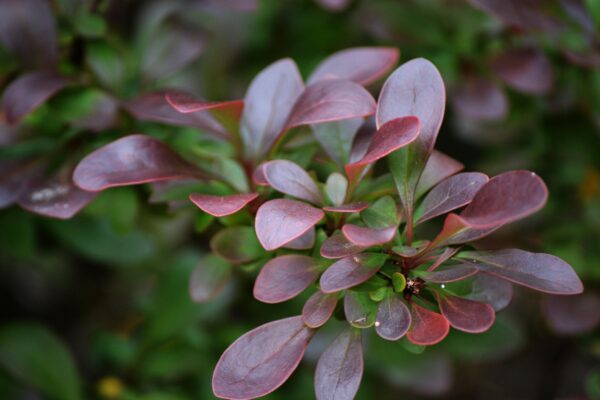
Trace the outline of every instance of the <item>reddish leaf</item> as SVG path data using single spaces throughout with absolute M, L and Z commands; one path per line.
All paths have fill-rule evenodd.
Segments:
M 243 100 L 237 100 L 218 102 L 209 102 L 198 99 L 189 94 L 182 92 L 176 92 L 174 91 L 166 93 L 166 101 L 174 108 L 181 113 L 194 113 L 204 111 L 209 111 L 220 110 L 229 114 L 238 121 L 241 116 L 244 104 Z
M 481 271 L 523 286 L 546 293 L 569 295 L 581 293 L 583 289 L 583 285 L 571 266 L 556 256 L 540 253 L 532 253 L 516 249 L 504 249 L 493 251 L 471 251 L 459 253 L 458 257 L 466 260 Z
M 420 125 L 420 132 L 416 140 L 409 145 L 391 154 L 389 158 L 390 167 L 408 222 L 412 222 L 413 205 L 418 181 L 432 151 L 442 122 L 445 108 L 445 89 L 443 81 L 438 71 L 432 63 L 424 59 L 414 59 L 402 65 L 389 77 L 381 90 L 376 117 L 378 127 L 398 117 L 413 116 L 418 118 Z
M 2 110 L 6 117 L 6 121 L 10 124 L 17 123 L 25 116 L 33 111 L 47 100 L 65 87 L 69 83 L 68 79 L 54 72 L 48 71 L 33 71 L 20 76 L 8 85 L 2 97 Z
M 336 307 L 338 298 L 337 294 L 325 294 L 320 291 L 316 291 L 306 302 L 302 311 L 302 317 L 305 324 L 312 328 L 317 328 L 325 324 L 331 317 Z
M 264 173 L 263 166 L 264 168 L 265 163 L 261 163 L 256 168 L 253 173 L 252 178 L 253 181 L 256 185 L 261 186 L 268 186 L 269 184 Z
M 250 399 L 263 396 L 275 390 L 285 382 L 297 367 L 303 356 L 307 346 L 315 331 L 305 326 L 300 315 L 268 323 L 248 332 L 235 341 L 222 355 L 215 368 L 212 381 L 212 390 L 217 397 L 229 399 Z
M 418 183 L 415 195 L 415 199 L 418 199 L 430 189 L 446 178 L 459 172 L 464 168 L 463 164 L 444 154 L 436 150 L 434 150 L 429 158 Z
M 64 219 L 68 219 L 72 217 L 88 204 L 96 197 L 97 193 L 84 191 L 78 188 L 72 183 L 70 175 L 60 174 L 47 179 L 37 179 L 30 181 L 21 193 L 18 202 L 20 206 L 29 211 L 38 214 L 54 218 Z
M 476 76 L 466 75 L 455 90 L 452 98 L 455 108 L 463 117 L 474 120 L 481 121 L 495 121 L 503 119 L 508 115 L 508 100 L 504 92 L 500 86 L 490 79 Z
M 232 266 L 215 255 L 210 254 L 201 258 L 191 275 L 189 285 L 190 296 L 196 302 L 201 303 L 208 302 L 219 294 L 228 281 L 231 274 Z
M 509 305 L 513 295 L 513 285 L 509 282 L 491 275 L 483 273 L 475 275 L 470 294 L 466 297 L 472 300 L 486 303 L 492 306 L 496 312 L 500 311 Z
M 139 184 L 186 177 L 205 177 L 200 171 L 184 160 L 166 145 L 157 139 L 143 135 L 137 134 L 124 137 L 106 145 L 96 150 L 84 158 L 77 166 L 74 172 L 73 177 L 75 184 L 83 190 L 92 191 L 99 191 L 112 187 Z
M 321 205 L 323 201 L 321 193 L 315 182 L 305 170 L 292 161 L 284 160 L 273 160 L 262 165 L 262 172 L 269 185 L 278 191 L 310 202 L 317 205 Z
M 444 214 L 469 203 L 484 184 L 488 182 L 488 178 L 485 174 L 479 173 L 461 173 L 446 179 L 432 189 L 424 199 L 421 205 L 423 212 L 416 223 L 421 223 L 438 216 Z
M 265 303 L 279 303 L 290 299 L 298 295 L 317 279 L 320 271 L 320 263 L 315 259 L 308 256 L 300 255 L 283 255 L 269 261 L 262 269 L 256 279 L 253 293 L 255 298 Z
M 321 290 L 325 293 L 332 293 L 355 286 L 366 281 L 377 273 L 387 258 L 386 254 L 368 253 L 364 253 L 358 255 L 344 258 L 331 265 L 321 276 L 320 281 Z
M 449 322 L 444 316 L 413 303 L 411 306 L 412 310 L 412 325 L 407 335 L 408 340 L 413 343 L 419 345 L 433 345 L 443 340 L 449 332 Z
M 157 122 L 176 126 L 193 127 L 213 134 L 220 138 L 229 138 L 229 134 L 222 125 L 215 120 L 209 113 L 199 113 L 183 114 L 174 109 L 165 99 L 166 94 L 173 92 L 168 90 L 164 90 L 146 94 L 128 101 L 123 104 L 124 108 L 133 116 L 139 120 Z
M 20 160 L 18 161 L 0 161 L 0 171 L 3 171 L 0 175 L 0 208 L 6 207 L 15 203 L 26 188 L 30 181 L 37 177 L 41 176 L 43 169 L 43 162 L 32 160 Z
M 45 0 L 6 0 L 0 2 L 0 44 L 19 58 L 25 65 L 41 68 L 51 68 L 56 64 L 58 57 L 58 45 L 57 30 L 50 3 Z
M 470 3 L 476 7 L 496 17 L 509 26 L 516 27 L 525 30 L 559 31 L 563 25 L 540 10 L 540 6 L 546 3 L 544 1 L 530 0 L 470 0 Z
M 189 197 L 194 204 L 203 211 L 213 216 L 221 217 L 233 214 L 239 211 L 256 198 L 259 194 L 255 193 L 246 193 L 223 196 L 205 195 L 196 193 L 192 193 Z
M 412 320 L 410 310 L 402 300 L 397 295 L 392 295 L 385 298 L 379 305 L 375 325 L 377 334 L 384 339 L 393 341 L 398 340 L 406 334 L 411 324 Z
M 288 249 L 303 250 L 311 249 L 314 245 L 316 237 L 316 233 L 314 227 L 303 234 L 285 245 L 284 248 Z
M 336 259 L 345 257 L 360 253 L 361 252 L 366 249 L 366 247 L 358 246 L 348 241 L 343 234 L 339 231 L 337 231 L 322 244 L 320 251 L 321 257 L 332 259 Z
M 234 264 L 244 264 L 255 260 L 262 256 L 264 252 L 259 243 L 252 227 L 239 225 L 235 225 L 226 228 L 220 231 L 210 239 L 210 247 L 213 252 L 228 261 Z
M 240 127 L 240 132 L 246 148 L 247 156 L 256 159 L 267 153 L 280 133 L 284 130 L 286 122 L 294 105 L 304 90 L 302 79 L 295 63 L 290 59 L 282 59 L 272 64 L 259 73 L 252 82 L 245 95 L 244 104 L 245 104 Z
M 342 228 L 343 235 L 352 243 L 358 246 L 364 247 L 368 247 L 380 245 L 390 242 L 394 237 L 397 231 L 397 226 L 393 226 L 379 229 L 377 228 L 373 228 L 363 227 L 351 224 L 345 224 Z
M 320 210 L 298 201 L 287 199 L 275 199 L 264 203 L 258 210 L 255 223 L 256 231 L 259 241 L 266 250 L 271 251 L 283 246 L 296 239 L 318 223 L 324 217 L 324 213 Z
M 343 10 L 347 8 L 352 0 L 316 0 L 317 3 L 323 8 L 330 11 L 334 12 L 338 12 Z
M 534 95 L 542 95 L 548 93 L 552 88 L 554 81 L 554 74 L 551 62 L 542 51 L 532 48 L 527 48 L 523 49 L 512 49 L 505 52 L 492 59 L 490 63 L 493 70 L 497 74 L 512 88 L 521 92 Z
M 350 400 L 354 398 L 359 388 L 364 366 L 362 345 L 361 338 L 361 331 L 354 329 L 347 329 L 341 333 L 325 351 L 321 356 L 317 364 L 314 381 L 316 397 L 319 400 Z
M 359 47 L 347 49 L 334 53 L 319 64 L 308 79 L 308 83 L 310 84 L 322 79 L 335 78 L 352 81 L 358 84 L 365 86 L 377 80 L 387 73 L 398 60 L 399 56 L 399 52 L 396 48 L 374 47 Z
M 307 87 L 302 95 L 295 104 L 286 123 L 286 130 L 303 125 L 308 125 L 369 116 L 375 112 L 376 104 L 371 94 L 358 84 L 348 81 L 333 79 L 327 80 L 319 81 Z
M 494 310 L 490 305 L 454 296 L 447 295 L 443 297 L 437 295 L 439 307 L 443 315 L 448 321 L 453 328 L 470 333 L 479 333 L 487 331 L 493 325 L 495 318 L 495 314 Z
M 369 207 L 369 203 L 364 201 L 352 203 L 347 204 L 343 204 L 339 206 L 331 206 L 323 207 L 323 210 L 328 212 L 349 213 L 355 213 L 363 211 Z
M 477 268 L 467 265 L 457 265 L 455 266 L 450 266 L 446 269 L 438 270 L 431 272 L 424 273 L 421 277 L 428 282 L 437 283 L 446 283 L 458 281 L 463 280 L 470 277 L 474 275 L 478 272 Z
M 597 293 L 591 292 L 587 292 L 583 294 L 575 296 L 545 296 L 542 304 L 542 308 L 550 326 L 555 332 L 564 335 L 579 335 L 593 331 L 596 327 L 600 326 L 600 297 Z
M 350 181 L 356 180 L 364 167 L 386 156 L 394 151 L 411 143 L 419 136 L 419 119 L 410 116 L 390 120 L 381 126 L 372 138 L 366 153 L 361 160 L 350 164 L 346 165 L 345 169 Z

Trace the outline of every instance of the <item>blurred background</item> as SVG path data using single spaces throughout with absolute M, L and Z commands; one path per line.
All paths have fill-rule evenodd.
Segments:
M 572 298 L 553 298 L 518 288 L 510 306 L 499 314 L 496 325 L 486 334 L 472 335 L 453 331 L 445 342 L 423 351 L 403 343 L 385 342 L 372 333 L 367 339 L 366 368 L 358 399 L 438 398 L 454 399 L 600 399 L 600 11 L 597 0 L 231 0 L 0 0 L 0 93 L 20 75 L 52 66 L 70 84 L 38 102 L 33 112 L 21 117 L 3 107 L 0 123 L 0 399 L 69 399 L 178 400 L 214 398 L 209 385 L 213 367 L 224 349 L 242 333 L 269 320 L 298 314 L 306 296 L 278 305 L 264 305 L 250 298 L 255 271 L 239 269 L 221 295 L 207 305 L 192 302 L 188 290 L 191 271 L 208 247 L 212 221 L 190 206 L 172 208 L 158 201 L 161 192 L 147 185 L 106 190 L 72 220 L 58 220 L 36 215 L 16 206 L 11 195 L 28 172 L 26 161 L 42 159 L 67 171 L 94 148 L 136 131 L 159 137 L 176 149 L 193 150 L 207 159 L 216 144 L 192 121 L 175 118 L 149 95 L 162 88 L 183 88 L 208 100 L 241 99 L 254 74 L 283 56 L 295 59 L 305 77 L 321 60 L 335 51 L 354 46 L 391 46 L 401 49 L 401 63 L 416 57 L 426 57 L 438 67 L 446 84 L 448 99 L 446 116 L 436 147 L 475 170 L 491 174 L 523 167 L 537 172 L 549 184 L 550 200 L 541 213 L 485 239 L 489 247 L 517 247 L 559 255 L 572 265 L 585 283 L 586 294 Z M 312 375 L 319 353 L 332 339 L 336 327 L 318 333 L 297 373 L 268 399 L 313 399 Z M 384 80 L 369 88 L 376 97 Z

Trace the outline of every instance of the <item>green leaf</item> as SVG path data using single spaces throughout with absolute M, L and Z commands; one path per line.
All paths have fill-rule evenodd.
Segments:
M 255 260 L 266 253 L 258 241 L 254 228 L 247 226 L 233 226 L 222 230 L 213 237 L 210 242 L 210 246 L 213 252 L 228 261 L 235 264 L 244 264 Z
M 81 384 L 79 375 L 70 353 L 66 346 L 55 336 L 43 326 L 35 324 L 13 324 L 0 328 L 0 366 L 16 379 L 21 382 L 38 390 L 51 399 L 62 400 L 74 400 L 81 399 Z
M 124 77 L 125 69 L 121 56 L 114 47 L 103 41 L 94 41 L 87 43 L 86 51 L 87 63 L 100 81 L 103 84 L 112 89 L 116 89 L 120 87 Z
M 368 292 L 361 292 L 351 291 L 347 290 L 345 294 L 344 303 L 344 309 L 347 321 L 354 327 L 363 329 L 368 328 L 374 325 L 377 313 L 378 303 L 370 299 Z
M 75 25 L 77 32 L 86 37 L 100 37 L 105 34 L 107 27 L 106 23 L 102 17 L 98 15 L 88 14 L 83 14 L 74 19 Z
M 379 199 L 360 214 L 362 219 L 369 228 L 383 228 L 398 224 L 399 220 L 396 204 L 391 196 L 386 196 Z
M 109 219 L 112 227 L 117 233 L 127 233 L 133 229 L 138 213 L 138 201 L 135 190 L 130 187 L 120 187 L 105 191 L 87 207 L 86 212 L 100 218 L 105 217 Z

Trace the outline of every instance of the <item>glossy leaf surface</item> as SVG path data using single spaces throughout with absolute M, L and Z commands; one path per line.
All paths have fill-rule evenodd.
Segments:
M 380 245 L 390 242 L 394 237 L 397 231 L 397 226 L 393 226 L 385 228 L 371 228 L 359 226 L 351 224 L 345 224 L 342 228 L 343 235 L 352 243 L 358 246 L 365 247 Z
M 341 333 L 325 351 L 321 356 L 317 364 L 314 381 L 316 397 L 319 400 L 349 400 L 353 399 L 359 388 L 363 370 L 363 354 L 361 338 L 361 332 L 354 329 L 347 329 Z
M 371 253 L 364 253 L 357 255 L 344 258 L 331 265 L 322 275 L 320 279 L 321 290 L 325 293 L 331 293 L 352 287 L 364 282 L 374 275 L 381 267 L 387 258 L 385 254 Z
M 223 354 L 216 365 L 212 381 L 213 392 L 217 397 L 229 399 L 251 399 L 263 396 L 275 390 L 285 382 L 297 367 L 300 362 L 308 344 L 314 333 L 312 329 L 305 326 L 300 315 L 268 323 L 248 332 L 235 341 Z
M 255 298 L 265 303 L 279 303 L 290 299 L 298 295 L 317 279 L 320 269 L 320 265 L 317 259 L 303 255 L 283 255 L 269 261 L 261 270 L 256 279 L 253 293 Z
M 317 291 L 306 301 L 302 311 L 302 317 L 305 324 L 312 328 L 317 328 L 325 324 L 331 317 L 336 307 L 338 298 L 338 294 L 327 294 Z
M 194 204 L 203 211 L 215 217 L 221 217 L 233 214 L 239 211 L 256 198 L 259 195 L 255 193 L 246 193 L 223 196 L 205 195 L 197 193 L 193 193 L 189 197 Z
M 271 251 L 285 245 L 303 234 L 315 225 L 324 217 L 324 213 L 320 210 L 298 201 L 287 199 L 276 199 L 264 203 L 258 210 L 255 223 L 256 231 L 259 241 L 266 250 Z
M 321 256 L 325 258 L 334 259 L 342 258 L 348 256 L 354 255 L 359 253 L 366 249 L 366 247 L 358 246 L 354 244 L 347 240 L 343 234 L 339 231 L 337 231 L 325 241 L 321 247 L 320 252 Z
M 406 304 L 396 295 L 387 296 L 379 305 L 376 318 L 375 327 L 377 334 L 384 339 L 393 341 L 398 340 L 404 336 L 410 328 L 412 320 L 410 311 Z
M 438 304 L 443 315 L 448 321 L 453 328 L 470 333 L 479 333 L 487 331 L 492 325 L 495 319 L 495 314 L 494 310 L 490 305 L 454 296 L 448 295 L 446 296 L 438 296 Z
M 73 175 L 73 179 L 76 185 L 82 189 L 89 191 L 99 191 L 112 187 L 139 184 L 193 176 L 200 177 L 204 176 L 197 169 L 183 159 L 166 145 L 160 141 L 149 136 L 136 134 L 119 139 L 96 150 L 84 158 L 77 166 Z
M 323 201 L 321 193 L 315 182 L 306 171 L 294 162 L 286 160 L 274 160 L 266 163 L 262 166 L 262 171 L 268 184 L 276 190 L 282 193 L 290 195 L 317 205 L 321 205 Z
M 450 325 L 448 321 L 443 315 L 429 310 L 414 303 L 411 305 L 412 325 L 407 335 L 408 340 L 413 343 L 419 345 L 432 345 L 440 342 L 448 335 Z

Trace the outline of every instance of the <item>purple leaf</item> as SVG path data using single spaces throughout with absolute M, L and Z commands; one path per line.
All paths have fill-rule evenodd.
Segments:
M 398 340 L 404 336 L 410 327 L 412 320 L 410 310 L 402 300 L 397 295 L 392 295 L 385 298 L 379 305 L 375 325 L 377 334 L 384 339 L 394 341 Z
M 301 202 L 288 199 L 275 199 L 264 203 L 258 210 L 255 223 L 256 231 L 259 241 L 266 250 L 271 251 L 283 246 L 296 239 L 318 223 L 324 217 L 324 213 L 320 210 Z
M 355 213 L 363 211 L 369 207 L 369 203 L 365 201 L 361 201 L 359 202 L 351 203 L 347 204 L 343 204 L 339 206 L 331 206 L 323 207 L 323 210 L 328 212 L 347 213 Z
M 538 95 L 544 95 L 551 91 L 554 81 L 554 73 L 551 62 L 541 50 L 532 48 L 527 48 L 523 49 L 511 49 L 497 56 L 490 61 L 491 68 L 508 85 L 514 89 L 527 94 Z
M 243 100 L 235 100 L 219 102 L 209 102 L 198 99 L 187 93 L 174 91 L 166 93 L 166 101 L 179 112 L 184 114 L 201 112 L 204 111 L 219 111 L 228 115 L 235 120 L 239 121 L 244 105 Z
M 302 317 L 305 324 L 312 328 L 317 328 L 325 324 L 331 317 L 336 307 L 338 299 L 337 294 L 325 294 L 320 291 L 316 291 L 306 302 L 302 311 Z
M 315 182 L 305 170 L 292 161 L 284 160 L 274 160 L 265 163 L 262 167 L 262 171 L 268 184 L 276 190 L 282 193 L 287 194 L 312 203 L 316 205 L 320 205 L 324 202 L 321 193 Z
M 75 184 L 83 190 L 92 191 L 99 191 L 112 187 L 139 184 L 186 177 L 205 177 L 200 171 L 184 160 L 166 145 L 157 139 L 139 134 L 123 137 L 96 150 L 84 158 L 77 166 L 74 172 L 73 177 Z
M 229 399 L 252 399 L 266 395 L 274 391 L 286 381 L 300 363 L 307 346 L 315 331 L 305 326 L 300 315 L 268 323 L 248 332 L 235 341 L 222 355 L 215 368 L 212 381 L 212 390 L 217 397 Z
M 411 306 L 412 310 L 412 325 L 407 335 L 408 340 L 413 343 L 419 345 L 433 345 L 443 340 L 449 332 L 449 322 L 444 316 L 413 303 Z
M 374 47 L 359 47 L 342 50 L 333 54 L 320 63 L 308 79 L 308 83 L 311 84 L 322 79 L 335 78 L 352 81 L 358 84 L 365 86 L 379 79 L 386 73 L 397 63 L 399 56 L 399 52 L 397 48 Z
M 363 372 L 363 354 L 361 338 L 361 331 L 354 329 L 346 329 L 334 340 L 321 356 L 317 364 L 314 383 L 316 396 L 317 400 L 352 400 L 355 396 L 359 388 Z
M 440 310 L 453 328 L 470 333 L 481 333 L 486 331 L 493 325 L 495 318 L 495 314 L 494 310 L 490 305 L 450 295 L 442 296 L 436 293 Z
M 339 12 L 345 10 L 349 5 L 351 1 L 352 0 L 315 0 L 321 7 L 327 10 L 334 12 Z
M 473 75 L 468 75 L 464 77 L 455 90 L 452 97 L 453 103 L 456 109 L 463 117 L 477 121 L 496 121 L 504 119 L 508 113 L 508 100 L 502 88 L 491 79 L 480 77 Z
M 215 217 L 221 217 L 233 214 L 241 210 L 252 201 L 258 197 L 258 193 L 244 193 L 225 196 L 205 195 L 196 193 L 192 193 L 189 197 L 194 204 L 203 211 Z
M 265 303 L 277 303 L 285 301 L 295 297 L 298 295 L 317 279 L 320 271 L 321 265 L 317 260 L 308 256 L 300 255 L 283 255 L 269 261 L 262 269 L 256 279 L 253 294 L 256 299 Z
M 410 116 L 390 120 L 381 126 L 372 138 L 366 153 L 361 160 L 350 164 L 346 165 L 345 169 L 350 181 L 355 181 L 364 167 L 413 142 L 419 136 L 419 119 Z
M 424 273 L 421 277 L 428 282 L 437 283 L 446 283 L 458 281 L 463 280 L 470 277 L 474 275 L 478 272 L 477 268 L 467 265 L 454 265 L 449 267 L 446 269 L 433 271 Z
M 413 116 L 419 118 L 420 132 L 416 140 L 409 145 L 391 154 L 389 158 L 390 167 L 407 219 L 411 223 L 416 187 L 422 172 L 432 151 L 443 119 L 445 107 L 445 90 L 444 83 L 436 67 L 430 62 L 424 59 L 414 59 L 402 65 L 389 77 L 381 90 L 376 117 L 378 127 L 398 117 Z
M 253 173 L 252 178 L 253 181 L 256 185 L 261 186 L 268 186 L 269 184 L 264 173 L 263 166 L 264 168 L 265 163 L 260 163 L 256 168 Z
M 31 212 L 49 217 L 63 219 L 68 219 L 72 217 L 88 204 L 96 197 L 97 193 L 84 191 L 76 187 L 72 182 L 70 174 L 60 174 L 46 179 L 35 179 L 29 182 L 20 195 L 18 202 L 21 207 Z
M 230 136 L 226 129 L 208 113 L 199 113 L 183 114 L 174 109 L 165 99 L 166 95 L 174 92 L 171 90 L 164 90 L 146 94 L 130 100 L 129 100 L 122 105 L 134 118 L 144 121 L 149 121 L 167 124 L 171 125 L 196 128 L 212 134 L 221 139 L 226 139 Z
M 509 305 L 513 295 L 513 285 L 509 282 L 484 273 L 480 273 L 475 276 L 472 287 L 471 292 L 466 298 L 473 300 L 486 303 L 492 306 L 496 312 L 500 311 Z
M 356 83 L 348 81 L 333 79 L 319 81 L 307 87 L 294 106 L 286 123 L 286 130 L 301 126 L 369 116 L 375 112 L 376 106 L 375 101 L 368 91 Z
M 483 173 L 461 173 L 448 178 L 433 188 L 424 199 L 421 205 L 423 212 L 416 223 L 421 223 L 438 216 L 444 214 L 469 203 L 484 184 L 488 182 L 489 178 Z
M 39 68 L 51 68 L 56 64 L 58 57 L 58 45 L 57 30 L 50 3 L 45 0 L 6 0 L 0 2 L 0 44 L 15 55 L 26 65 Z
M 351 224 L 345 224 L 342 228 L 342 233 L 349 241 L 355 245 L 363 247 L 368 247 L 380 245 L 390 242 L 394 237 L 397 231 L 397 226 L 393 226 L 385 228 L 373 228 L 363 227 Z
M 314 227 L 303 234 L 285 245 L 284 248 L 288 249 L 303 250 L 312 249 L 314 245 L 316 237 L 316 233 Z
M 551 329 L 560 334 L 565 335 L 581 335 L 585 333 L 592 332 L 596 327 L 600 326 L 600 297 L 597 293 L 591 292 L 587 292 L 583 294 L 575 296 L 545 296 L 542 303 L 542 309 Z
M 16 123 L 33 111 L 47 100 L 65 87 L 69 83 L 68 79 L 54 72 L 48 71 L 33 71 L 20 76 L 8 85 L 2 97 L 2 110 L 6 117 L 6 121 L 10 124 Z
M 531 0 L 527 1 L 521 0 L 470 0 L 470 3 L 476 7 L 496 17 L 509 26 L 518 28 L 524 30 L 539 30 L 553 32 L 559 31 L 562 27 L 561 22 L 547 15 L 540 10 L 540 6 L 546 3 L 543 1 Z
M 228 261 L 234 264 L 244 264 L 255 260 L 265 254 L 259 243 L 252 227 L 239 225 L 235 225 L 226 228 L 220 231 L 210 239 L 210 247 L 213 252 Z
M 257 159 L 267 153 L 274 143 L 277 137 L 284 129 L 289 115 L 297 100 L 304 90 L 304 85 L 296 64 L 290 59 L 283 59 L 272 64 L 258 74 L 252 82 L 245 95 L 244 106 L 240 128 L 240 132 L 246 148 L 246 155 L 252 159 Z
M 229 280 L 231 273 L 232 265 L 214 255 L 210 254 L 201 258 L 191 275 L 189 285 L 190 295 L 194 302 L 202 303 L 210 301 L 220 293 L 225 285 Z
M 415 199 L 419 198 L 433 187 L 446 178 L 455 174 L 462 170 L 465 166 L 463 164 L 444 154 L 436 150 L 434 150 L 429 158 L 418 183 L 415 195 Z
M 532 253 L 516 249 L 504 249 L 493 251 L 471 251 L 459 253 L 458 257 L 467 261 L 481 271 L 523 286 L 546 293 L 569 295 L 581 293 L 583 289 L 583 285 L 571 266 L 556 256 L 540 253 Z
M 370 253 L 363 253 L 358 255 L 344 258 L 331 265 L 321 276 L 320 281 L 321 290 L 325 293 L 332 293 L 355 286 L 366 281 L 378 272 L 387 258 L 386 254 Z
M 336 259 L 345 257 L 360 253 L 367 248 L 365 247 L 358 246 L 348 241 L 343 234 L 339 231 L 337 231 L 324 242 L 321 247 L 320 252 L 321 256 L 325 258 L 332 259 Z
M 0 169 L 2 172 L 0 175 L 0 208 L 4 208 L 18 201 L 20 195 L 26 188 L 29 182 L 42 175 L 44 163 L 38 160 L 21 160 L 17 161 L 0 161 Z

